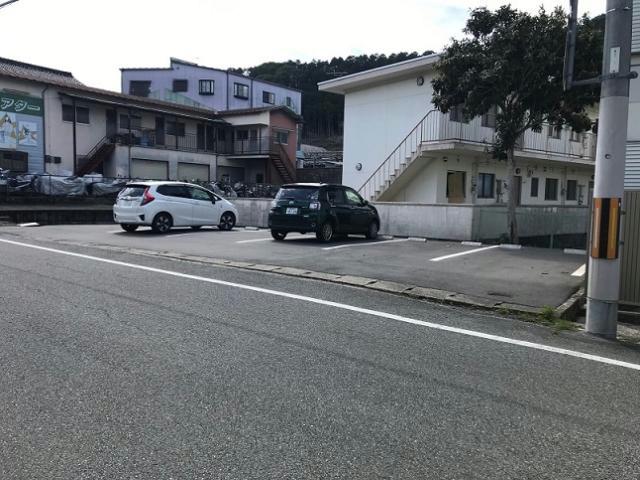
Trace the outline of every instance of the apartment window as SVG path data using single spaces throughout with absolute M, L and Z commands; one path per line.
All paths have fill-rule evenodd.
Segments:
M 481 122 L 482 127 L 495 128 L 496 124 L 496 121 L 497 109 L 495 106 L 490 109 L 486 113 L 482 115 Z
M 123 129 L 141 130 L 141 117 L 138 115 L 132 115 L 130 116 L 126 114 L 120 114 L 120 128 Z
M 188 80 L 186 79 L 174 79 L 173 82 L 173 92 L 187 92 L 188 90 Z
M 148 97 L 150 92 L 151 81 L 130 81 L 129 88 L 129 94 L 132 95 L 144 97 Z
M 283 144 L 287 145 L 289 140 L 289 132 L 287 131 L 276 131 L 275 134 L 275 139 L 276 143 Z
M 562 126 L 558 125 L 549 125 L 548 128 L 548 137 L 550 138 L 559 139 L 561 138 Z
M 263 103 L 271 104 L 275 104 L 275 95 L 273 92 L 263 91 Z
M 249 136 L 249 131 L 247 130 L 237 130 L 236 133 L 236 140 L 240 141 L 244 141 L 248 140 Z
M 76 122 L 78 123 L 89 124 L 89 108 L 85 107 L 76 107 Z M 68 121 L 73 122 L 74 120 L 73 106 L 64 104 L 62 106 L 62 113 L 63 121 Z
M 531 177 L 531 186 L 530 195 L 533 199 L 538 197 L 539 185 L 539 178 L 535 177 Z
M 575 180 L 568 180 L 567 182 L 566 199 L 568 201 L 577 201 L 577 181 Z
M 550 201 L 556 201 L 558 198 L 558 179 L 547 178 L 545 185 L 545 200 Z
M 3 169 L 10 170 L 13 172 L 28 172 L 28 154 L 25 152 L 9 150 L 2 150 L 0 153 L 0 168 Z
M 234 97 L 245 99 L 249 99 L 249 86 L 245 84 L 238 83 L 234 83 Z
M 460 104 L 455 106 L 450 110 L 449 115 L 449 119 L 453 122 L 468 123 L 468 120 L 464 114 L 463 110 L 464 108 L 464 104 Z
M 493 174 L 480 173 L 478 181 L 478 198 L 493 198 L 494 196 L 495 175 Z
M 211 79 L 203 79 L 199 80 L 199 94 L 202 95 L 213 95 L 214 93 L 215 81 Z
M 285 101 L 285 105 L 289 108 L 293 109 L 293 99 L 289 96 L 287 96 Z
M 181 122 L 172 121 L 168 121 L 166 125 L 167 134 L 176 136 L 181 137 L 185 137 L 185 124 Z

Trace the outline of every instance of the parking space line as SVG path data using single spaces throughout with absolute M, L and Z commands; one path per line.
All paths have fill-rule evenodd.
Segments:
M 576 271 L 574 271 L 571 275 L 575 277 L 581 277 L 585 275 L 586 271 L 586 264 L 581 265 Z
M 458 257 L 493 249 L 500 248 L 500 245 L 493 245 L 495 246 L 484 247 L 470 250 L 453 254 L 443 256 L 430 259 L 431 262 L 438 262 L 440 261 Z
M 272 237 L 271 236 L 263 238 L 236 241 L 235 243 L 238 244 L 242 244 L 259 242 L 270 241 L 274 241 Z M 311 236 L 299 235 L 295 236 L 288 236 L 287 239 L 297 239 L 308 238 L 312 238 Z
M 355 247 L 364 246 L 380 245 L 382 244 L 393 243 L 406 242 L 410 240 L 406 239 L 393 239 L 391 240 L 378 241 L 364 242 L 352 243 L 340 245 L 329 247 L 325 247 L 321 250 L 330 250 Z

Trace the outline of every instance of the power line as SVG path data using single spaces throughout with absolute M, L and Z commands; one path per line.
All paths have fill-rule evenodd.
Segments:
M 18 2 L 20 0 L 9 0 L 0 4 L 0 8 L 2 8 L 11 4 Z

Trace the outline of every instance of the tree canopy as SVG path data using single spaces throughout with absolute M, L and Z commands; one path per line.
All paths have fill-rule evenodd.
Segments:
M 567 16 L 559 7 L 550 13 L 541 8 L 537 15 L 521 12 L 507 5 L 493 11 L 483 8 L 473 9 L 464 30 L 467 36 L 461 40 L 454 40 L 445 50 L 435 67 L 437 74 L 433 81 L 435 106 L 445 112 L 462 103 L 464 113 L 470 117 L 484 114 L 497 106 L 496 126 L 497 134 L 495 152 L 498 157 L 506 159 L 506 151 L 514 146 L 522 132 L 530 128 L 539 129 L 543 122 L 571 125 L 576 131 L 584 131 L 592 126 L 587 109 L 599 100 L 599 87 L 579 87 L 564 93 L 562 83 Z M 582 78 L 597 76 L 601 68 L 604 25 L 604 15 L 591 19 L 585 16 L 580 19 L 576 55 L 576 74 Z

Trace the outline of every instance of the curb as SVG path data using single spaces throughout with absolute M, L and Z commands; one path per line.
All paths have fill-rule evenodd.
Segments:
M 68 241 L 61 241 L 57 243 L 144 256 L 158 258 L 158 257 L 177 261 L 187 261 L 200 264 L 234 268 L 252 271 L 267 272 L 286 276 L 311 279 L 379 291 L 437 303 L 499 312 L 503 314 L 529 315 L 538 315 L 542 313 L 542 308 L 506 302 L 494 301 L 490 299 L 444 290 L 365 277 L 327 273 L 282 266 L 246 262 L 166 252 L 159 252 L 134 248 L 104 246 Z
M 583 256 L 587 254 L 586 250 L 566 248 L 562 251 L 566 254 L 579 255 L 583 255 Z
M 585 292 L 584 287 L 580 287 L 573 295 L 562 304 L 558 307 L 555 310 L 557 316 L 566 320 L 575 321 L 582 306 L 583 305 Z
M 513 250 L 520 250 L 522 249 L 522 245 L 516 244 L 501 244 L 498 246 L 502 249 Z

